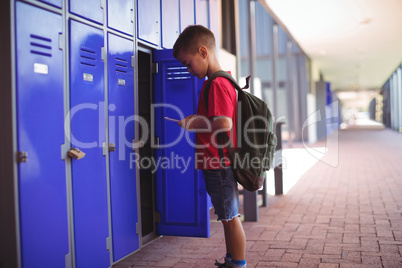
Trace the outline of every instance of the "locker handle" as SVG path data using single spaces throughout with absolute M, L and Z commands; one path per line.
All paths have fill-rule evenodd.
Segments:
M 26 152 L 20 151 L 19 153 L 18 151 L 17 159 L 18 163 L 23 163 L 27 162 L 28 158 L 28 152 Z
M 116 145 L 113 143 L 109 143 L 109 152 L 115 152 L 116 148 Z
M 77 160 L 78 160 L 85 157 L 85 153 L 80 150 L 77 148 L 71 148 L 68 152 L 68 156 Z

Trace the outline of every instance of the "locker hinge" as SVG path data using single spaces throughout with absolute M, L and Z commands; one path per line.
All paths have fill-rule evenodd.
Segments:
M 68 144 L 64 144 L 62 145 L 61 146 L 61 159 L 64 161 L 66 158 L 68 152 L 70 148 L 69 148 Z
M 109 251 L 111 250 L 112 246 L 112 242 L 111 237 L 107 237 L 106 240 L 106 250 Z
M 131 57 L 131 67 L 134 68 L 135 68 L 135 57 L 133 54 Z
M 105 9 L 106 3 L 105 4 L 106 0 L 100 0 L 100 7 L 101 9 Z
M 134 18 L 135 20 L 134 14 L 134 10 L 132 7 L 130 10 L 131 23 L 134 23 Z
M 102 61 L 106 61 L 107 55 L 107 53 L 105 47 L 102 47 L 101 50 L 101 57 Z
M 65 268 L 72 268 L 72 260 L 70 252 L 69 254 L 66 254 L 65 257 Z
M 137 222 L 136 225 L 136 233 L 137 235 L 141 233 L 141 227 L 140 222 Z
M 65 37 L 61 32 L 59 35 L 59 48 L 60 50 L 64 50 L 65 48 Z
M 161 222 L 161 217 L 160 212 L 154 211 L 154 222 L 159 223 Z
M 159 137 L 154 137 L 153 141 L 152 139 L 152 143 L 151 145 L 153 149 L 159 149 L 160 147 L 160 141 Z
M 145 144 L 144 141 L 140 140 L 141 141 L 138 141 L 135 139 L 132 140 L 133 151 L 135 151 L 135 149 L 142 148 L 144 148 Z
M 158 63 L 152 63 L 152 73 L 158 73 Z

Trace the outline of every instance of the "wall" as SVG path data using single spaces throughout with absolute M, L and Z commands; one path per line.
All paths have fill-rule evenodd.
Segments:
M 0 236 L 2 241 L 0 244 L 0 267 L 17 267 L 18 263 L 17 234 L 17 229 L 15 210 L 13 205 L 15 201 L 15 189 L 14 185 L 15 175 L 15 152 L 13 132 L 14 126 L 12 118 L 15 110 L 13 94 L 13 83 L 11 66 L 13 66 L 11 49 L 11 41 L 12 31 L 11 22 L 13 18 L 10 5 L 10 1 L 2 1 L 0 4 L 0 10 L 2 10 L 0 18 L 2 42 L 0 44 L 0 53 L 2 61 L 0 73 L 0 82 L 1 86 L 0 95 L 0 121 L 2 125 L 2 130 L 0 133 L 0 148 L 2 148 L 0 154 Z
M 383 117 L 384 115 L 383 121 L 386 127 L 390 128 L 398 132 L 402 132 L 402 71 L 402 65 L 399 65 L 396 69 L 391 76 L 390 76 L 382 87 L 383 95 Z
M 180 31 L 190 24 L 199 23 L 211 28 L 216 35 L 219 43 L 220 32 L 218 8 L 220 1 L 139 0 L 109 1 L 90 0 L 86 1 L 70 0 L 36 0 L 16 1 L 12 0 L 1 2 L 2 41 L 1 45 L 2 65 L 1 80 L 0 117 L 4 128 L 1 133 L 0 192 L 1 242 L 0 267 L 25 267 L 29 265 L 45 267 L 87 267 L 86 262 L 103 268 L 113 264 L 142 246 L 135 236 L 139 231 L 137 222 L 138 182 L 138 172 L 118 167 L 118 171 L 124 171 L 114 179 L 112 174 L 116 168 L 112 161 L 111 152 L 119 150 L 119 146 L 111 147 L 112 131 L 107 128 L 122 116 L 126 119 L 134 114 L 139 101 L 137 97 L 138 71 L 137 51 L 139 46 L 152 50 L 166 48 L 171 48 Z M 91 132 L 90 141 L 96 140 L 99 146 L 95 149 L 81 148 L 87 155 L 81 160 L 71 159 L 67 153 L 74 145 L 72 136 L 83 137 Z M 129 91 L 120 100 L 129 105 L 111 107 L 115 102 L 111 88 L 123 93 L 123 87 Z M 17 164 L 17 152 L 21 150 L 28 150 L 28 162 Z M 45 152 L 46 157 L 61 167 L 58 173 L 53 173 L 54 166 L 38 156 L 37 152 Z M 40 15 L 30 19 L 32 12 L 20 12 L 17 19 L 13 8 L 18 5 L 25 10 L 34 10 Z M 34 116 L 33 131 L 25 132 L 23 121 Z M 92 241 L 85 236 L 100 228 L 105 234 Z M 47 218 L 48 206 L 64 215 L 59 218 Z M 73 118 L 70 110 L 81 105 L 90 105 L 85 112 L 79 111 Z M 43 248 L 57 248 L 62 244 L 61 254 L 55 256 Z M 63 230 L 61 235 L 51 235 L 47 225 Z M 57 136 L 57 145 L 48 152 L 48 145 L 51 139 Z M 54 115 L 58 117 L 56 124 L 46 122 L 45 117 Z M 46 94 L 55 92 L 62 98 L 48 100 Z M 52 34 L 52 40 L 34 34 L 39 30 L 45 35 Z M 35 145 L 35 150 L 22 148 L 24 143 Z M 36 192 L 37 180 L 46 185 Z M 58 63 L 54 66 L 40 61 L 50 62 L 57 57 Z M 122 115 L 120 107 L 129 107 L 129 112 Z M 29 38 L 37 40 L 28 42 L 37 48 L 32 48 L 25 44 Z M 55 180 L 60 182 L 57 191 L 52 188 Z M 85 192 L 76 186 L 85 181 Z M 128 230 L 130 234 L 123 234 L 117 235 L 118 230 Z M 54 31 L 53 18 L 56 18 L 58 30 Z M 27 240 L 26 230 L 33 235 L 33 239 Z M 36 137 L 38 133 L 43 133 L 51 138 Z M 99 210 L 103 210 L 101 218 L 94 216 Z M 51 13 L 52 21 L 47 20 L 46 15 Z M 128 239 L 130 245 L 121 247 Z M 123 79 L 119 76 L 124 74 L 130 77 Z M 126 185 L 118 185 L 119 181 L 125 181 Z M 94 68 L 98 71 L 90 72 L 88 68 Z M 113 218 L 119 213 L 123 218 Z M 229 62 L 233 63 L 234 59 L 229 56 Z M 89 165 L 87 161 L 97 158 Z M 43 252 L 47 252 L 49 256 L 43 257 Z M 17 60 L 26 60 L 25 65 Z M 14 39 L 14 28 L 18 37 Z M 46 104 L 34 106 L 42 101 Z M 58 210 L 61 199 L 62 210 Z M 85 221 L 84 216 L 93 217 Z M 54 178 L 49 184 L 47 178 Z M 122 206 L 114 208 L 121 201 Z M 52 76 L 57 71 L 57 78 Z

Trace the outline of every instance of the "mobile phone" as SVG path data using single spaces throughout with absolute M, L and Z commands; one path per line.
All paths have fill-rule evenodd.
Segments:
M 167 117 L 164 117 L 164 119 L 170 121 L 175 122 L 179 122 L 180 120 Z

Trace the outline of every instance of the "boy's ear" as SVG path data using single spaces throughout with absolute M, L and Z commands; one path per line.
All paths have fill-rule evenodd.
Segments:
M 200 55 L 205 59 L 207 57 L 208 53 L 208 49 L 204 46 L 200 46 L 198 52 L 199 50 Z

